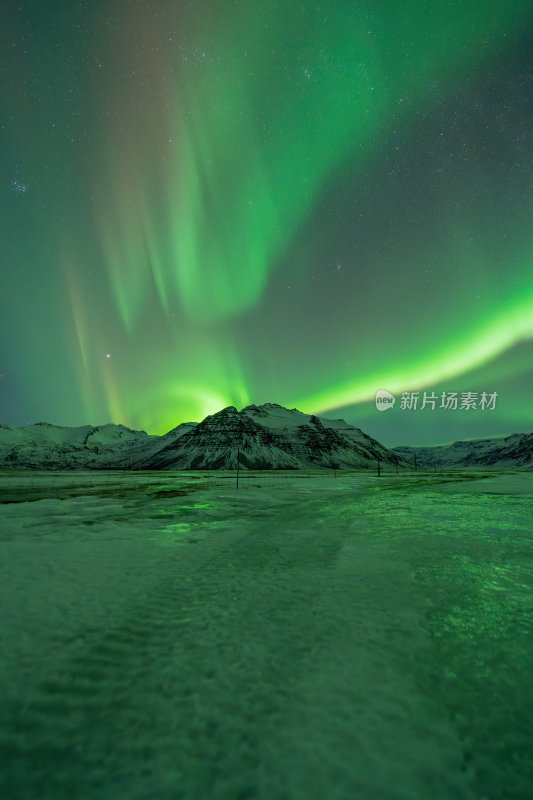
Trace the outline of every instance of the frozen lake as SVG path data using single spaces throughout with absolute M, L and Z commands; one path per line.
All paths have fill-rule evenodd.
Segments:
M 533 639 L 533 473 L 466 473 L 387 476 L 274 474 L 242 475 L 237 491 L 234 474 L 86 473 L 5 473 L 0 476 L 0 680 L 0 793 L 9 800 L 452 800 L 525 800 L 533 795 Z

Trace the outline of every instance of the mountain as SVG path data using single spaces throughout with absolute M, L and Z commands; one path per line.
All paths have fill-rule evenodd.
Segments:
M 533 469 L 533 434 L 513 434 L 509 436 L 461 441 L 457 441 L 452 444 L 429 447 L 413 447 L 405 446 L 393 448 L 396 453 L 413 464 L 416 454 L 417 465 L 423 468 L 477 467 L 482 468 L 492 467 L 501 468 L 525 468 Z
M 125 462 L 139 447 L 146 446 L 154 438 L 143 431 L 135 431 L 122 425 L 108 424 L 101 426 L 64 427 L 42 422 L 18 428 L 13 428 L 0 424 L 0 468 L 57 469 L 74 469 L 115 468 L 118 463 Z
M 376 468 L 378 457 L 384 468 L 407 465 L 401 457 L 344 420 L 333 420 L 305 414 L 295 409 L 289 410 L 275 403 L 267 403 L 261 406 L 250 405 L 240 411 L 231 405 L 199 423 L 183 423 L 162 436 L 153 436 L 118 425 L 90 426 L 71 428 L 40 423 L 15 429 L 0 425 L 0 468 L 59 469 L 129 469 L 142 470 L 236 469 L 238 458 L 241 469 L 285 469 Z
M 165 436 L 166 440 L 161 448 L 136 462 L 136 468 L 149 469 L 236 469 L 238 455 L 240 467 L 246 469 L 306 469 L 331 468 L 335 465 L 341 468 L 376 468 L 378 457 L 384 464 L 393 465 L 398 459 L 397 455 L 355 427 L 340 419 L 333 420 L 305 414 L 295 409 L 289 410 L 275 403 L 267 403 L 261 406 L 249 405 L 239 412 L 233 405 L 205 418 L 201 423 L 182 431 L 182 425 Z

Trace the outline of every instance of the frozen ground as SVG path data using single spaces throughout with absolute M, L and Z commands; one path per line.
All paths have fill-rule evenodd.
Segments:
M 533 692 L 532 591 L 533 473 L 465 473 L 378 477 L 352 474 L 242 476 L 238 492 L 232 475 L 86 473 L 7 473 L 0 476 L 0 682 L 0 793 L 9 800 L 492 800 L 518 800 L 533 797 Z

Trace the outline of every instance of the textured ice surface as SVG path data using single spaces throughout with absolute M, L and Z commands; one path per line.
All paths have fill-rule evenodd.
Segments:
M 0 719 L 0 790 L 6 798 L 89 799 L 286 800 L 454 800 L 530 798 L 533 787 L 531 713 L 533 709 L 532 584 L 533 475 L 474 473 L 401 477 L 242 475 L 238 492 L 230 475 L 87 473 L 5 475 L 1 482 L 0 529 Z

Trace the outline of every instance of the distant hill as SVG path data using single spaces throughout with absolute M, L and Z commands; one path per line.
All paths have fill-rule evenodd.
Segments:
M 144 431 L 135 431 L 122 425 L 108 424 L 101 426 L 64 427 L 42 422 L 17 428 L 0 425 L 0 468 L 65 469 L 115 468 L 117 464 L 128 461 L 131 454 L 154 439 Z
M 395 452 L 412 463 L 416 454 L 417 465 L 423 468 L 469 467 L 488 468 L 533 468 L 533 434 L 513 434 L 509 436 L 461 441 L 454 442 L 453 444 L 429 447 L 415 447 L 405 446 L 393 448 Z

